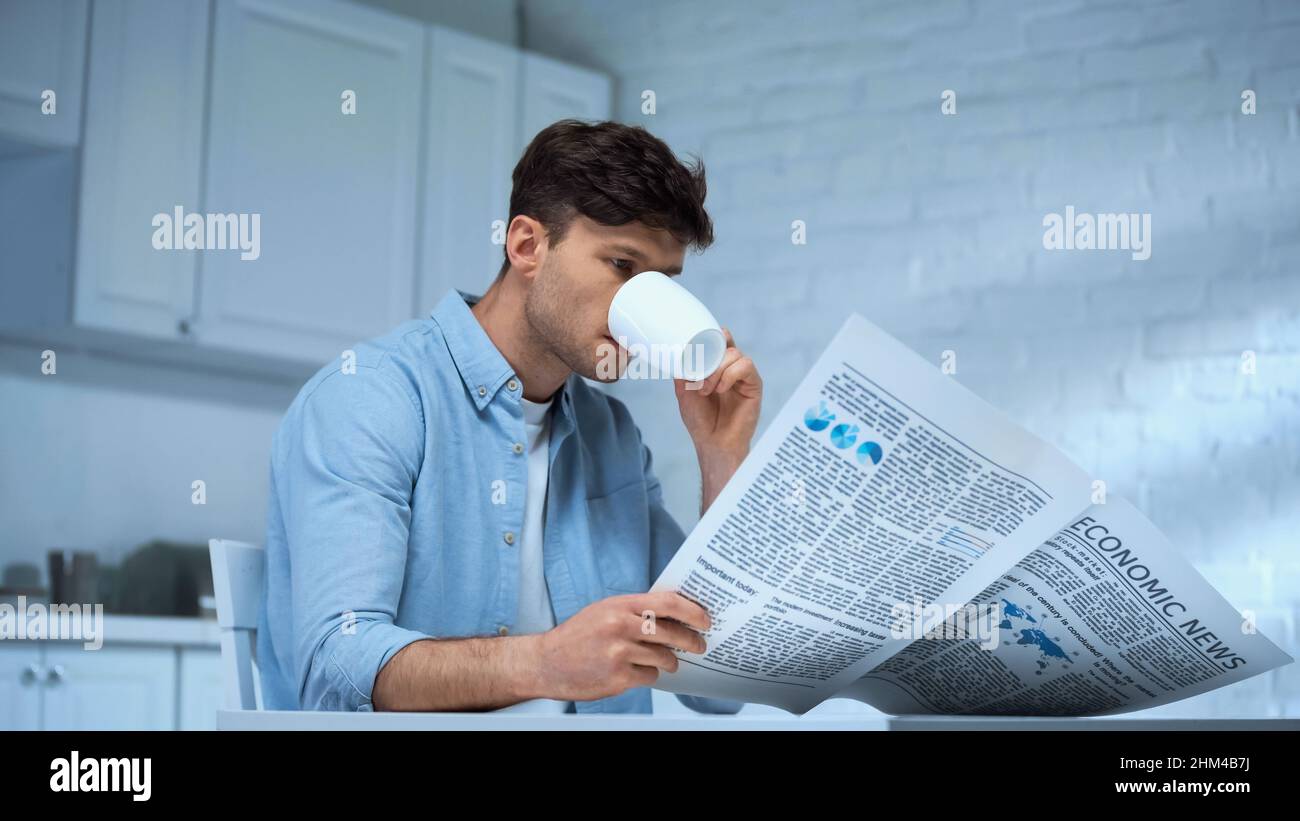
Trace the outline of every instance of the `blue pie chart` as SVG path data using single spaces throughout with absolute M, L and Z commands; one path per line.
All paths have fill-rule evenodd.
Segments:
M 883 451 L 881 447 L 877 442 L 871 441 L 866 441 L 856 450 L 856 457 L 860 463 L 865 464 L 869 461 L 874 465 L 879 463 L 883 456 Z
M 827 408 L 825 402 L 820 402 L 818 406 L 808 408 L 805 413 L 804 417 L 804 421 L 807 427 L 814 432 L 818 432 L 823 430 L 829 426 L 831 421 L 835 419 L 835 414 L 830 412 Z
M 830 437 L 832 444 L 836 447 L 842 449 L 851 447 L 855 443 L 859 429 L 857 425 L 853 425 L 845 423 L 837 426 L 831 430 Z

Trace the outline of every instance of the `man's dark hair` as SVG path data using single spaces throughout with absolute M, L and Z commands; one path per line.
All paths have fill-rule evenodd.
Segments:
M 641 127 L 606 121 L 593 124 L 567 118 L 547 126 L 532 139 L 514 170 L 508 222 L 521 213 L 538 220 L 546 229 L 551 246 L 559 244 L 577 213 L 603 225 L 615 226 L 639 221 L 651 228 L 668 230 L 681 243 L 703 250 L 713 243 L 712 222 L 704 207 L 706 184 L 703 162 L 694 156 L 690 165 L 683 164 L 664 142 Z M 498 278 L 506 273 L 510 264 L 507 250 Z

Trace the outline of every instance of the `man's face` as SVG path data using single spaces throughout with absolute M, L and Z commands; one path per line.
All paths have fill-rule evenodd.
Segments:
M 597 366 L 617 344 L 608 333 L 608 310 L 618 288 L 632 276 L 651 269 L 672 276 L 681 273 L 686 247 L 667 231 L 652 229 L 636 221 L 622 226 L 604 226 L 578 214 L 558 246 L 547 247 L 541 266 L 529 288 L 524 313 L 535 335 L 570 369 L 586 378 L 609 382 L 618 379 Z

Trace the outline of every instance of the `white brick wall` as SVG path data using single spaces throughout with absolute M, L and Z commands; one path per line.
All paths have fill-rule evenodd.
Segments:
M 1054 444 L 1147 512 L 1237 607 L 1256 610 L 1263 630 L 1297 656 L 1300 590 L 1300 2 L 1273 0 L 1157 2 L 861 2 L 525 0 L 524 45 L 606 70 L 617 78 L 616 114 L 705 159 L 719 242 L 702 257 L 689 259 L 685 282 L 709 303 L 757 361 L 766 379 L 768 420 L 849 311 L 858 310 L 930 358 L 954 348 L 960 380 Z M 675 512 L 686 526 L 695 521 L 699 478 L 669 390 L 642 384 L 621 386 L 652 445 Z M 1141 263 L 1123 251 L 1047 251 L 1042 248 L 1042 217 L 1070 205 L 1087 212 L 1150 212 L 1153 256 Z M 1300 664 L 1281 672 L 1167 710 L 1177 714 L 1300 714 Z M 942 90 L 957 91 L 957 116 L 940 115 Z M 1258 375 L 1239 374 L 1240 354 L 1257 351 Z M 791 245 L 790 222 L 808 223 L 808 245 Z M 657 92 L 657 114 L 640 114 L 641 90 Z M 1257 115 L 1242 115 L 1240 94 L 1257 91 Z

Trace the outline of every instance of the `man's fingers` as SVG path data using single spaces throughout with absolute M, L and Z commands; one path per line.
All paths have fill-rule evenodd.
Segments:
M 722 327 L 722 331 L 726 342 L 724 358 L 719 366 L 713 373 L 701 380 L 690 382 L 682 381 L 681 386 L 682 390 L 700 391 L 702 395 L 707 395 L 715 390 L 719 380 L 729 364 L 739 358 L 732 353 L 738 353 L 733 337 L 729 329 Z
M 733 347 L 726 348 L 723 360 L 717 369 L 708 377 L 704 380 L 700 389 L 701 395 L 707 395 L 711 393 L 731 365 L 743 357 L 739 350 Z
M 671 650 L 664 646 L 640 643 L 628 653 L 628 661 L 633 664 L 670 672 L 675 672 L 680 662 Z
M 638 639 L 648 643 L 667 646 L 702 655 L 707 649 L 707 643 L 698 631 L 671 619 L 656 616 L 651 619 L 639 617 L 635 626 Z
M 758 377 L 757 370 L 753 362 L 750 358 L 742 356 L 723 373 L 715 389 L 716 393 L 723 393 L 730 389 L 737 382 L 746 380 L 757 381 Z
M 701 633 L 710 629 L 712 622 L 707 610 L 674 590 L 664 590 L 635 596 L 633 603 L 639 615 L 644 616 L 645 611 L 650 611 L 656 619 L 669 618 L 686 625 Z
M 635 680 L 635 686 L 653 686 L 657 681 L 661 671 L 658 667 L 638 665 L 634 664 L 632 668 L 634 672 Z

